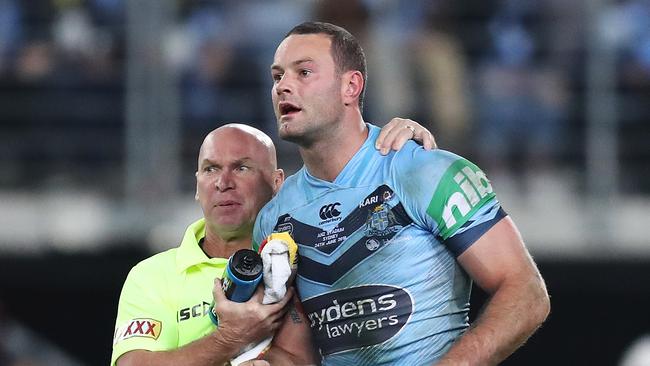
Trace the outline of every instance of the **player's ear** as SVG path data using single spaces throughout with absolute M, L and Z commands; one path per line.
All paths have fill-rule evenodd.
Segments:
M 198 181 L 198 172 L 199 171 L 195 172 L 196 183 L 195 200 L 197 201 L 199 200 L 199 196 Z
M 284 171 L 281 169 L 277 169 L 271 174 L 273 174 L 272 179 L 273 177 L 273 193 L 274 195 L 278 192 L 284 181 L 285 177 Z
M 364 85 L 365 81 L 361 72 L 356 70 L 350 71 L 344 73 L 342 77 L 342 98 L 345 105 L 358 105 L 358 100 L 363 90 Z

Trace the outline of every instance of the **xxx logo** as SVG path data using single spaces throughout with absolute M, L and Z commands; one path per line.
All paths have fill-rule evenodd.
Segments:
M 133 319 L 125 326 L 118 329 L 115 334 L 115 342 L 133 337 L 143 337 L 157 339 L 159 336 L 162 329 L 162 322 L 153 319 L 143 318 L 139 319 Z

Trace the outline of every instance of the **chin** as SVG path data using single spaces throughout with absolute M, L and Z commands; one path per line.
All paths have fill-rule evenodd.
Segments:
M 284 131 L 279 133 L 279 137 L 283 140 L 300 145 L 304 145 L 304 140 L 305 140 L 303 136 L 298 134 L 289 132 L 288 131 Z
M 233 221 L 226 222 L 221 222 L 217 223 L 217 227 L 219 231 L 224 232 L 247 232 L 251 229 L 254 224 L 247 221 L 241 221 L 237 222 Z
M 289 122 L 280 122 L 279 124 L 278 133 L 279 137 L 283 139 L 283 140 L 294 141 L 293 139 L 295 138 L 297 134 L 293 131 L 290 130 L 290 126 L 288 126 Z

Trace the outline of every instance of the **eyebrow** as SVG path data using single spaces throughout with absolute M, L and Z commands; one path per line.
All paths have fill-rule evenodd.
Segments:
M 249 157 L 243 157 L 241 158 L 236 160 L 228 163 L 226 165 L 230 164 L 237 165 L 250 162 L 253 160 Z M 223 166 L 223 164 L 219 164 L 214 161 L 213 160 L 208 158 L 205 158 L 201 161 L 200 166 L 204 166 L 210 164 L 214 165 Z
M 301 64 L 312 62 L 314 62 L 314 59 L 309 57 L 301 59 L 292 62 L 290 65 L 293 66 L 297 66 Z M 284 69 L 280 66 L 276 64 L 271 65 L 271 69 L 272 71 L 277 70 L 282 70 Z

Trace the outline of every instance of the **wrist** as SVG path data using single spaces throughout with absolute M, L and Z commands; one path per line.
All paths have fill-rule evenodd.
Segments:
M 227 332 L 224 332 L 223 328 L 219 328 L 210 335 L 210 338 L 215 348 L 219 350 L 220 354 L 224 356 L 224 358 L 228 359 L 232 359 L 238 352 L 241 347 L 238 342 L 227 335 Z

